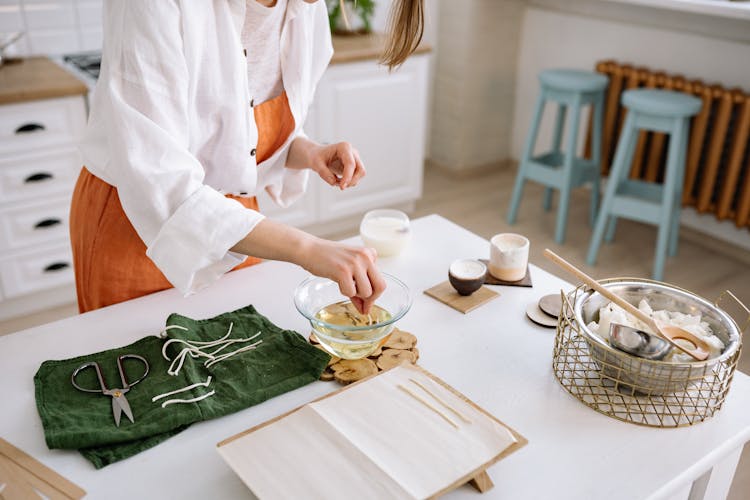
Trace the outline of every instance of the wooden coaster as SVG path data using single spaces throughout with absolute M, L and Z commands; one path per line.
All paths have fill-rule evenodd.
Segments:
M 485 284 L 492 285 L 518 286 L 527 287 L 533 287 L 533 286 L 530 274 L 530 270 L 527 265 L 526 274 L 524 278 L 518 281 L 512 282 L 499 279 L 492 275 L 489 271 L 489 259 L 477 259 L 486 265 L 488 269 L 487 273 L 485 277 Z
M 548 315 L 542 311 L 536 303 L 532 303 L 527 307 L 526 312 L 527 317 L 533 322 L 541 326 L 549 328 L 553 328 L 557 326 L 557 319 Z
M 449 306 L 465 314 L 493 299 L 499 297 L 498 293 L 484 286 L 469 296 L 460 296 L 451 285 L 449 281 L 444 282 L 424 291 L 424 293 Z
M 560 293 L 556 293 L 543 296 L 539 301 L 538 305 L 541 310 L 545 313 L 554 318 L 558 318 L 561 311 L 562 305 L 562 301 Z
M 320 380 L 326 381 L 335 380 L 341 384 L 346 385 L 388 369 L 407 361 L 415 365 L 419 357 L 419 352 L 416 347 L 417 339 L 413 334 L 394 328 L 390 335 L 384 339 L 382 345 L 367 358 L 355 360 L 345 360 L 332 355 L 326 368 L 321 375 Z M 309 342 L 330 355 L 320 344 L 318 340 L 312 332 L 308 338 Z

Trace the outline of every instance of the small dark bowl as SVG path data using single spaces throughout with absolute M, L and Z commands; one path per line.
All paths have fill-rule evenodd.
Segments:
M 462 296 L 469 296 L 480 288 L 484 284 L 487 271 L 486 266 L 482 263 L 478 261 L 469 259 L 461 259 L 453 262 L 449 269 L 449 280 L 454 289 Z M 469 270 L 475 270 L 475 273 L 468 273 Z M 459 272 L 462 270 L 466 272 Z

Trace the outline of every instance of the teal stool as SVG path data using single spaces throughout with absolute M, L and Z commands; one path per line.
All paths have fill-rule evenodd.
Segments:
M 571 190 L 587 182 L 592 182 L 590 217 L 592 225 L 596 217 L 599 194 L 602 124 L 604 96 L 608 81 L 606 76 L 588 71 L 565 69 L 544 70 L 539 76 L 541 91 L 536 103 L 531 126 L 520 162 L 508 215 L 508 223 L 515 224 L 525 182 L 531 180 L 546 186 L 543 204 L 545 210 L 550 210 L 554 188 L 561 192 L 557 217 L 555 238 L 558 243 L 564 242 Z M 552 150 L 539 156 L 532 156 L 546 101 L 558 102 Z M 583 105 L 592 104 L 594 112 L 592 147 L 592 158 L 588 160 L 576 156 L 580 115 Z M 565 153 L 561 151 L 562 134 L 567 111 L 570 106 L 571 113 Z
M 690 118 L 700 111 L 702 104 L 701 100 L 683 93 L 656 89 L 637 89 L 623 92 L 622 102 L 628 112 L 618 144 L 602 204 L 589 248 L 587 261 L 591 266 L 595 263 L 602 238 L 611 241 L 614 236 L 617 218 L 621 217 L 658 225 L 658 234 L 652 278 L 662 280 L 667 249 L 670 256 L 675 255 L 677 251 L 684 170 Z M 628 178 L 639 130 L 649 130 L 670 134 L 665 177 L 662 185 Z

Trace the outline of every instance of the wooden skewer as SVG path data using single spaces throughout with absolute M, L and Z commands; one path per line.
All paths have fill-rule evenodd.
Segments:
M 549 249 L 545 249 L 544 254 L 548 259 L 575 276 L 587 285 L 647 325 L 654 333 L 682 351 L 699 361 L 707 360 L 710 349 L 706 341 L 694 334 L 678 327 L 658 324 L 651 318 L 628 302 L 612 292 L 579 269 L 559 256 Z M 694 348 L 684 347 L 675 341 L 684 340 L 692 344 Z
M 471 423 L 471 421 L 457 410 L 449 405 L 449 404 L 442 399 L 431 391 L 420 382 L 412 378 L 408 379 L 413 383 L 419 387 L 428 394 L 445 408 L 453 413 L 463 421 L 467 423 Z
M 452 426 L 457 429 L 459 428 L 457 424 L 451 419 L 446 415 L 438 409 L 433 406 L 427 401 L 419 396 L 403 385 L 399 384 L 397 387 L 405 392 L 418 401 L 437 414 Z

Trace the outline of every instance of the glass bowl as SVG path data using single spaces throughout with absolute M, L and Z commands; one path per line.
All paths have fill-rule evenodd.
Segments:
M 408 288 L 403 282 L 391 275 L 384 273 L 382 275 L 386 283 L 386 289 L 374 304 L 384 309 L 390 314 L 390 318 L 370 324 L 358 326 L 341 325 L 327 322 L 315 316 L 323 307 L 351 300 L 341 294 L 337 283 L 325 278 L 311 277 L 303 281 L 296 289 L 294 295 L 294 303 L 299 312 L 308 319 L 315 335 L 324 349 L 335 356 L 345 359 L 358 359 L 366 357 L 384 343 L 393 330 L 395 323 L 405 315 L 411 307 L 412 299 Z

